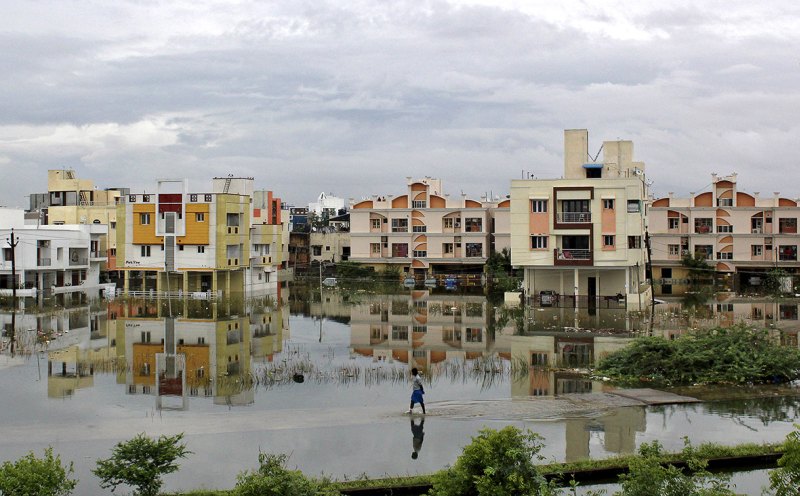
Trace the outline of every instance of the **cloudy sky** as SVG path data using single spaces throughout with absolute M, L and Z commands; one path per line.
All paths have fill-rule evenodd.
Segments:
M 528 172 L 542 179 L 561 176 L 564 128 L 589 128 L 591 149 L 597 150 L 604 140 L 632 139 L 637 160 L 644 161 L 656 195 L 704 190 L 712 174 L 738 172 L 740 189 L 799 197 L 800 96 L 800 4 L 796 0 L 648 1 L 325 0 L 248 1 L 40 0 L 3 3 L 0 42 L 0 205 L 26 206 L 25 194 L 45 191 L 47 169 L 72 168 L 101 188 L 126 186 L 136 191 L 152 190 L 156 179 L 189 177 L 191 190 L 206 191 L 213 176 L 255 176 L 257 189 L 272 189 L 290 203 L 305 205 L 323 191 L 346 198 L 403 192 L 406 176 L 440 176 L 448 193 L 507 194 L 510 180 Z

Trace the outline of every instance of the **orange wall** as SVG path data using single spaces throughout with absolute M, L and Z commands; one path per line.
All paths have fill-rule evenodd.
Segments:
M 549 223 L 550 217 L 547 212 L 530 212 L 530 218 L 529 225 L 530 229 L 529 234 L 549 234 Z
M 133 207 L 133 244 L 163 244 L 163 238 L 155 235 L 156 229 L 156 216 L 154 204 L 135 204 Z M 141 225 L 140 213 L 150 213 L 150 223 L 147 225 Z
M 185 204 L 185 221 L 186 235 L 177 238 L 177 244 L 202 245 L 208 245 L 210 237 L 210 211 L 209 204 L 203 203 L 191 204 Z M 196 220 L 198 212 L 204 214 L 204 220 L 200 222 Z

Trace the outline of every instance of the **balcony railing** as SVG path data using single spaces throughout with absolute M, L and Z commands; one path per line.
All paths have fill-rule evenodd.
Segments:
M 592 222 L 592 217 L 590 212 L 557 212 L 557 221 L 561 223 L 588 223 Z
M 591 250 L 585 249 L 562 249 L 557 251 L 557 256 L 558 260 L 591 260 L 592 256 Z
M 71 266 L 83 266 L 88 265 L 88 259 L 84 257 L 72 257 L 69 264 Z
M 51 264 L 51 259 L 49 258 L 39 258 L 37 261 L 37 265 L 41 267 L 49 267 Z

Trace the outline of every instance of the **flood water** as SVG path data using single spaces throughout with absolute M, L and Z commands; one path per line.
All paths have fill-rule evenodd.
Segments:
M 307 291 L 286 289 L 276 301 L 233 302 L 116 300 L 75 301 L 41 307 L 28 302 L 17 314 L 19 352 L 11 358 L 6 340 L 0 359 L 0 461 L 16 459 L 33 449 L 38 455 L 49 445 L 66 460 L 73 461 L 80 482 L 75 494 L 105 494 L 90 471 L 116 443 L 142 432 L 152 435 L 183 433 L 192 455 L 181 463 L 180 472 L 167 477 L 165 491 L 233 487 L 238 472 L 255 467 L 259 451 L 290 454 L 290 463 L 308 474 L 347 478 L 428 473 L 453 463 L 464 445 L 483 427 L 519 426 L 542 434 L 548 460 L 571 460 L 632 452 L 642 442 L 658 440 L 671 450 L 679 450 L 686 435 L 696 444 L 705 441 L 725 443 L 780 441 L 792 430 L 800 404 L 792 389 L 774 389 L 770 397 L 753 399 L 738 389 L 742 399 L 647 407 L 610 393 L 611 386 L 569 372 L 625 345 L 634 335 L 652 332 L 671 335 L 693 328 L 746 321 L 773 328 L 784 344 L 797 347 L 797 303 L 732 299 L 685 307 L 678 301 L 657 306 L 654 321 L 615 309 L 508 309 L 479 295 L 432 294 L 426 291 L 399 292 L 391 295 L 337 290 Z M 411 365 L 424 371 L 428 416 L 404 416 L 410 394 L 408 376 Z M 557 365 L 567 372 L 542 371 L 531 364 Z M 696 392 L 710 398 L 728 395 L 706 390 Z M 0 314 L 6 332 L 11 315 Z

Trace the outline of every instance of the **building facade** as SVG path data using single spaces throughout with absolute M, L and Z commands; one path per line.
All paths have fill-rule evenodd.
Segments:
M 629 309 L 644 308 L 651 297 L 645 267 L 647 260 L 645 242 L 647 185 L 644 175 L 644 163 L 633 161 L 633 143 L 629 141 L 608 141 L 603 143 L 603 160 L 599 163 L 589 155 L 587 130 L 566 130 L 565 135 L 564 174 L 562 179 L 542 180 L 513 180 L 511 186 L 511 231 L 512 265 L 524 270 L 524 291 L 534 304 L 546 304 L 576 306 L 624 305 Z M 539 297 L 543 294 L 548 295 L 544 301 Z
M 797 200 L 781 197 L 778 192 L 763 198 L 759 193 L 746 193 L 738 189 L 737 175 L 721 176 L 712 174 L 711 190 L 683 198 L 676 198 L 672 195 L 654 201 L 649 211 L 649 227 L 652 239 L 653 273 L 657 295 L 684 294 L 690 287 L 690 272 L 681 262 L 686 255 L 704 258 L 711 271 L 717 274 L 721 288 L 744 292 L 759 289 L 765 281 L 767 273 L 776 268 L 782 269 L 788 274 L 797 274 L 800 267 L 797 254 L 799 241 L 797 226 L 800 210 Z
M 79 291 L 101 290 L 100 279 L 100 272 L 106 261 L 106 254 L 100 250 L 101 240 L 107 233 L 107 226 L 98 224 L 40 225 L 25 224 L 23 211 L 16 209 L 0 209 L 0 237 L 4 240 L 3 256 L 0 262 L 0 289 L 9 290 L 14 286 L 28 291 L 18 294 L 22 296 L 42 296 Z M 10 242 L 12 228 L 17 246 L 11 248 Z M 14 258 L 16 281 L 12 276 L 12 254 Z
M 283 243 L 283 229 L 280 222 L 279 200 L 266 193 L 258 196 L 266 199 L 265 208 L 253 208 L 253 178 L 213 178 L 212 192 L 189 192 L 187 180 L 160 180 L 155 194 L 128 194 L 119 203 L 117 215 L 117 268 L 124 272 L 124 292 L 142 291 L 195 293 L 213 295 L 259 294 L 277 290 L 277 278 L 270 276 L 284 251 L 278 245 Z
M 481 274 L 487 259 L 494 249 L 503 249 L 495 245 L 495 227 L 505 225 L 511 200 L 493 201 L 469 199 L 463 194 L 455 198 L 443 193 L 441 180 L 427 177 L 419 180 L 408 178 L 406 192 L 397 196 L 375 196 L 352 204 L 350 214 L 351 260 L 379 269 L 389 266 L 397 267 L 404 273 L 419 277 L 443 275 Z M 501 244 L 505 238 L 500 234 Z

